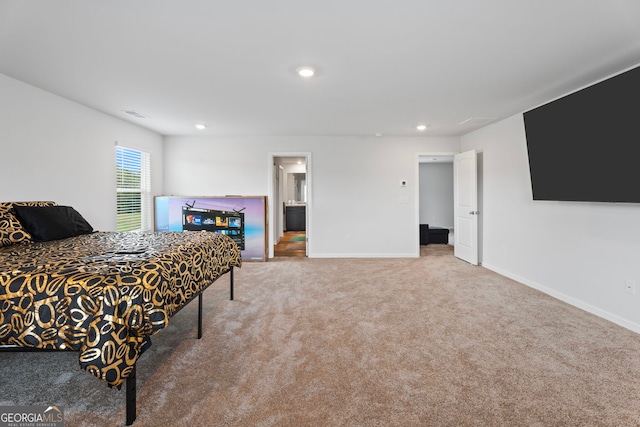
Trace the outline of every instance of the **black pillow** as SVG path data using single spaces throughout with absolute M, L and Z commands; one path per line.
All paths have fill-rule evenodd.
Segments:
M 92 226 L 74 209 L 68 206 L 59 206 L 14 206 L 13 208 L 17 217 L 26 231 L 31 235 L 34 241 L 41 242 L 53 240 L 57 240 L 93 232 Z

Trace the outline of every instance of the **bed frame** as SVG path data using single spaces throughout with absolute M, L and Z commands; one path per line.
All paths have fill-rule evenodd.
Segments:
M 61 206 L 49 201 L 28 202 L 0 202 L 0 247 L 5 248 L 18 244 L 15 248 L 1 254 L 3 262 L 8 266 L 6 291 L 11 302 L 7 312 L 16 314 L 39 309 L 30 303 L 36 296 L 47 299 L 61 290 L 59 278 L 73 282 L 70 295 L 63 291 L 65 300 L 71 299 L 71 305 L 48 309 L 52 318 L 56 312 L 64 313 L 63 322 L 71 327 L 70 337 L 54 337 L 63 344 L 58 347 L 54 341 L 33 346 L 10 335 L 0 346 L 0 352 L 47 351 L 81 351 L 80 367 L 120 390 L 124 385 L 126 392 L 126 425 L 131 425 L 136 419 L 136 392 L 137 360 L 151 342 L 146 340 L 167 325 L 170 317 L 198 297 L 198 340 L 202 337 L 203 292 L 228 272 L 230 279 L 230 300 L 234 299 L 234 266 L 241 267 L 240 247 L 228 236 L 211 238 L 207 232 L 203 231 L 184 236 L 180 233 L 144 233 L 140 234 L 96 232 L 77 211 L 68 206 Z M 90 344 L 79 335 L 73 336 L 74 326 L 88 335 L 89 323 L 67 323 L 67 309 L 74 304 L 84 312 L 83 297 L 91 300 L 94 288 L 102 294 L 107 311 L 98 313 L 95 318 L 87 316 L 96 325 L 102 325 L 109 331 L 117 323 L 118 329 L 134 339 L 126 342 L 127 351 L 135 352 L 129 360 L 114 358 L 114 375 L 108 378 L 105 366 L 92 362 L 102 350 L 98 344 L 113 342 L 107 337 L 104 341 L 96 330 L 97 339 Z M 15 307 L 21 305 L 22 284 L 17 291 L 9 288 L 15 279 L 20 284 L 39 275 L 52 279 L 55 285 L 29 289 L 33 294 L 28 306 L 16 311 Z M 131 312 L 117 306 L 123 303 L 129 304 L 134 297 L 141 304 Z M 160 292 L 160 284 L 171 288 L 166 301 L 164 295 L 154 300 L 154 292 Z M 40 260 L 59 247 L 61 251 L 59 256 L 44 263 Z M 119 293 L 108 289 L 114 285 L 125 289 L 122 300 Z M 156 312 L 155 322 L 150 316 L 144 320 L 143 309 L 148 313 Z M 132 271 L 131 263 L 150 263 Z M 41 331 L 49 327 L 40 322 L 35 328 Z M 82 283 L 83 292 L 77 291 L 74 283 Z M 82 354 L 89 352 L 89 359 L 83 361 Z M 142 287 L 150 291 L 147 297 L 143 295 Z M 19 329 L 24 330 L 24 320 L 20 323 L 18 318 Z M 48 246 L 51 240 L 65 241 Z M 152 308 L 142 308 L 145 300 Z M 116 267 L 124 263 L 129 269 Z M 136 283 L 134 290 L 130 283 Z M 4 331 L 13 334 L 20 332 Z
M 127 378 L 124 386 L 125 390 L 126 410 L 126 425 L 129 426 L 136 420 L 137 414 L 137 389 L 136 385 L 137 367 L 137 360 L 130 374 Z M 203 294 L 205 290 L 225 274 L 223 274 L 205 287 L 177 310 L 174 315 L 197 297 L 198 299 L 198 327 L 197 338 L 201 340 L 202 334 L 202 329 Z M 64 350 L 31 348 L 27 347 L 5 346 L 0 346 L 0 352 L 39 352 L 44 351 L 48 352 L 59 351 L 66 351 Z M 230 285 L 229 283 L 230 295 L 230 300 L 234 300 L 234 267 L 231 267 L 229 271 Z

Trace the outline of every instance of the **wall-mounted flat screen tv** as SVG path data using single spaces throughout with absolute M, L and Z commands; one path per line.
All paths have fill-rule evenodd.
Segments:
M 534 200 L 640 203 L 640 66 L 524 113 L 524 120 L 533 197 Z

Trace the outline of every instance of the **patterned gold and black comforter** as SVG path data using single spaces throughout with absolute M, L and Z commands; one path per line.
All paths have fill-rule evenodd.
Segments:
M 115 233 L 98 232 L 51 242 L 17 244 L 0 248 L 0 344 L 43 349 L 78 350 L 81 367 L 111 385 L 120 386 L 132 370 L 136 361 L 150 342 L 150 336 L 166 326 L 171 316 L 217 278 L 241 263 L 240 250 L 228 236 L 209 232 Z

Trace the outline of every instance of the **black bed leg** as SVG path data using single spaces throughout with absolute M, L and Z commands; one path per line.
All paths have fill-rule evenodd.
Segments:
M 129 426 L 135 421 L 136 417 L 136 365 L 134 364 L 131 374 L 127 377 L 125 386 L 126 390 L 126 425 Z
M 233 300 L 234 298 L 234 269 L 235 268 L 231 267 L 230 272 L 230 300 Z
M 201 340 L 202 334 L 202 319 L 203 299 L 203 294 L 201 291 L 198 297 L 198 334 L 197 338 Z

